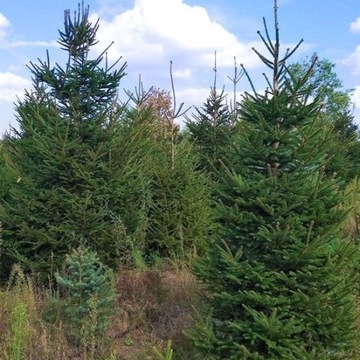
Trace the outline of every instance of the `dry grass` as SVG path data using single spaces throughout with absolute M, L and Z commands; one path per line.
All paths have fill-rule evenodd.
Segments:
M 188 270 L 184 269 L 148 270 L 139 272 L 129 271 L 121 271 L 117 279 L 117 289 L 119 296 L 118 304 L 122 314 L 116 319 L 117 324 L 112 329 L 112 334 L 123 341 L 116 341 L 119 359 L 139 360 L 144 359 L 156 359 L 151 354 L 150 347 L 155 346 L 160 349 L 165 348 L 168 340 L 172 341 L 173 347 L 186 351 L 190 346 L 189 341 L 182 332 L 192 324 L 193 309 L 199 302 L 197 291 L 198 286 L 194 277 Z
M 112 360 L 118 359 L 129 360 L 152 360 L 159 359 L 153 350 L 153 346 L 160 350 L 165 349 L 169 339 L 171 340 L 175 353 L 174 359 L 182 359 L 182 353 L 187 353 L 192 350 L 188 340 L 182 332 L 192 324 L 193 306 L 198 304 L 199 300 L 197 294 L 198 285 L 188 269 L 184 268 L 168 269 L 162 270 L 148 270 L 141 271 L 121 269 L 116 276 L 117 292 L 119 296 L 117 302 L 119 313 L 113 320 L 100 346 L 96 347 L 96 352 L 89 355 L 85 348 L 76 347 L 70 342 L 58 318 L 58 314 L 53 314 L 57 321 L 45 321 L 50 313 L 55 311 L 51 306 L 51 295 L 49 291 L 33 286 L 31 279 L 27 279 L 20 274 L 9 288 L 0 290 L 0 360 L 15 360 L 20 359 L 35 360 L 62 360 L 73 359 L 83 360 L 87 359 Z M 17 323 L 22 329 L 21 336 L 14 326 L 14 315 Z M 19 308 L 21 312 L 12 311 Z
M 196 359 L 190 342 L 184 334 L 184 330 L 192 326 L 194 313 L 193 307 L 201 306 L 198 294 L 199 285 L 188 269 L 172 267 L 160 270 L 146 269 L 142 271 L 125 269 L 120 270 L 116 277 L 118 315 L 114 318 L 101 344 L 93 354 L 89 354 L 86 348 L 76 347 L 68 339 L 60 321 L 49 322 L 44 320 L 44 314 L 54 311 L 51 307 L 51 295 L 49 291 L 34 286 L 30 278 L 25 278 L 19 270 L 10 287 L 0 290 L 0 360 L 71 360 L 156 360 L 165 359 L 154 352 L 154 346 L 163 354 L 170 339 L 174 351 L 173 360 L 188 359 L 192 360 Z M 360 350 L 351 355 L 351 359 L 360 359 Z M 360 319 L 357 325 L 360 333 Z M 358 308 L 360 316 L 360 296 Z M 22 309 L 22 313 L 13 310 Z M 14 326 L 14 320 L 19 326 Z

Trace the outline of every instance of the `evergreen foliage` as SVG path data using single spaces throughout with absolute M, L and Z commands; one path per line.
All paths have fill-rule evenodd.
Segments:
M 95 35 L 99 23 L 91 24 L 88 18 L 88 8 L 80 7 L 72 20 L 69 11 L 65 12 L 65 30 L 60 33 L 59 43 L 68 55 L 68 61 L 64 69 L 58 64 L 52 67 L 49 60 L 29 65 L 34 81 L 33 92 L 27 92 L 24 100 L 17 105 L 19 130 L 13 129 L 6 139 L 8 164 L 17 182 L 5 197 L 0 208 L 0 218 L 3 223 L 4 251 L 5 258 L 2 265 L 4 272 L 8 272 L 12 263 L 20 261 L 27 268 L 47 276 L 53 274 L 67 252 L 84 242 L 97 250 L 103 262 L 116 267 L 122 249 L 123 233 L 118 229 L 123 227 L 118 203 L 113 203 L 113 189 L 126 179 L 119 177 L 121 160 L 113 157 L 113 147 L 118 145 L 116 138 L 116 121 L 118 108 L 114 103 L 119 82 L 124 75 L 125 64 L 118 71 L 110 67 L 101 68 L 104 54 L 93 60 L 89 60 L 89 51 L 96 43 Z
M 142 227 L 138 227 L 136 239 L 132 242 L 134 249 L 138 250 L 151 262 L 152 255 L 175 258 L 185 258 L 192 250 L 201 253 L 205 246 L 205 239 L 211 226 L 212 213 L 210 207 L 208 178 L 197 171 L 198 163 L 198 158 L 193 152 L 188 139 L 178 134 L 178 128 L 171 126 L 171 122 L 166 119 L 159 119 L 159 116 L 169 116 L 170 110 L 165 108 L 159 113 L 158 108 L 159 104 L 154 102 L 153 91 L 146 93 L 140 87 L 132 98 L 133 103 L 124 113 L 121 123 L 129 134 L 129 140 L 124 143 L 132 143 L 137 151 L 136 156 L 143 179 Z M 120 132 L 125 134 L 125 129 Z
M 213 173 L 214 169 L 218 169 L 222 160 L 226 157 L 226 153 L 229 148 L 230 137 L 233 131 L 232 127 L 233 123 L 229 109 L 226 103 L 226 96 L 224 88 L 219 92 L 216 86 L 216 75 L 215 77 L 214 84 L 211 88 L 209 96 L 201 108 L 195 108 L 196 113 L 192 115 L 192 119 L 187 119 L 186 125 L 189 132 L 191 141 L 193 142 L 200 157 L 200 169 Z
M 149 227 L 146 254 L 154 252 L 164 257 L 179 258 L 185 259 L 189 252 L 203 253 L 205 246 L 205 239 L 212 226 L 211 221 L 212 214 L 210 209 L 209 186 L 207 178 L 197 171 L 198 162 L 192 151 L 191 145 L 187 139 L 183 139 L 177 144 L 175 165 L 173 165 L 169 152 L 165 149 L 169 147 L 165 142 L 157 144 L 158 150 L 152 160 L 148 173 L 151 179 L 151 204 L 148 215 Z
M 116 298 L 112 271 L 103 265 L 95 253 L 85 248 L 81 247 L 66 256 L 64 273 L 55 273 L 56 280 L 62 296 L 56 301 L 61 309 L 61 319 L 67 328 L 69 334 L 77 343 L 82 339 L 88 328 L 92 328 L 93 334 L 96 338 L 100 339 L 109 324 L 111 317 L 117 312 L 113 305 Z M 94 319 L 94 325 L 90 322 Z
M 218 230 L 207 255 L 196 264 L 195 273 L 205 284 L 204 300 L 210 310 L 189 335 L 207 359 L 274 359 L 343 359 L 354 346 L 355 290 L 354 262 L 357 249 L 353 244 L 341 237 L 339 227 L 345 216 L 339 205 L 343 199 L 336 179 L 326 176 L 324 169 L 327 164 L 326 143 L 332 139 L 332 134 L 322 126 L 319 116 L 321 105 L 317 98 L 312 102 L 307 101 L 306 82 L 310 70 L 301 78 L 292 77 L 285 64 L 296 48 L 281 57 L 277 19 L 277 6 L 275 0 L 275 42 L 272 43 L 265 23 L 266 37 L 259 33 L 272 58 L 267 58 L 255 50 L 263 61 L 273 72 L 273 79 L 268 79 L 269 90 L 264 94 L 246 94 L 240 110 L 240 118 L 243 123 L 243 132 L 238 136 L 234 155 L 229 159 L 228 166 L 219 171 L 219 187 L 217 195 L 217 216 Z
M 4 197 L 9 191 L 11 186 L 15 183 L 15 179 L 8 167 L 7 164 L 6 158 L 7 158 L 6 148 L 6 144 L 4 140 L 1 140 L 0 143 L 0 199 L 4 198 Z
M 351 98 L 352 90 L 344 90 L 342 83 L 335 72 L 335 64 L 325 59 L 316 62 L 308 76 L 306 85 L 309 89 L 307 96 L 312 96 L 322 102 L 321 117 L 324 122 L 324 126 L 329 126 L 333 129 L 334 137 L 328 147 L 328 151 L 332 158 L 327 167 L 327 172 L 331 174 L 336 173 L 345 183 L 349 183 L 353 179 L 359 174 L 360 145 L 359 132 L 358 127 L 354 121 L 353 111 L 354 105 Z M 295 63 L 290 65 L 289 70 L 294 77 L 304 77 L 310 65 L 311 60 L 300 63 Z M 314 54 L 312 59 L 317 58 L 316 54 Z
M 166 256 L 183 256 L 190 250 L 202 251 L 210 220 L 207 179 L 196 171 L 197 159 L 192 153 L 189 142 L 179 136 L 179 129 L 174 122 L 175 115 L 170 108 L 171 100 L 165 92 L 156 97 L 152 91 L 150 100 L 139 88 L 134 96 L 129 91 L 130 101 L 122 106 L 116 100 L 116 90 L 123 75 L 125 66 L 115 71 L 113 67 L 101 67 L 104 53 L 94 60 L 88 58 L 91 47 L 96 44 L 95 36 L 98 24 L 91 24 L 88 19 L 88 9 L 81 7 L 72 21 L 69 12 L 65 12 L 65 31 L 61 32 L 59 42 L 68 55 L 68 61 L 64 70 L 57 64 L 52 68 L 49 60 L 30 65 L 34 80 L 34 91 L 26 93 L 26 99 L 17 106 L 19 129 L 6 138 L 7 164 L 14 184 L 0 205 L 0 218 L 4 224 L 4 259 L 1 270 L 5 277 L 14 262 L 21 262 L 26 268 L 40 274 L 46 280 L 59 268 L 66 254 L 82 243 L 95 250 L 103 263 L 116 269 L 120 261 L 128 261 L 134 249 L 149 257 L 152 252 Z

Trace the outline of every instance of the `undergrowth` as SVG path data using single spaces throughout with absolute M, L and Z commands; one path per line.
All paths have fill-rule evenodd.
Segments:
M 113 277 L 117 298 L 111 307 L 119 309 L 107 328 L 102 333 L 103 341 L 98 341 L 97 322 L 99 314 L 95 297 L 90 297 L 87 302 L 89 313 L 87 319 L 78 330 L 84 341 L 74 342 L 73 337 L 69 335 L 69 326 L 66 320 L 68 313 L 54 303 L 54 298 L 59 297 L 59 290 L 49 289 L 37 286 L 31 277 L 25 276 L 19 265 L 15 265 L 7 285 L 0 289 L 0 359 L 9 360 L 65 360 L 69 359 L 130 360 L 167 360 L 196 359 L 189 339 L 184 335 L 184 331 L 193 324 L 193 308 L 199 306 L 198 285 L 195 279 L 186 266 L 173 265 L 155 269 L 144 267 L 140 269 L 120 269 Z

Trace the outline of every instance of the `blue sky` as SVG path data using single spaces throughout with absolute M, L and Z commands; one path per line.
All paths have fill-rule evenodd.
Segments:
M 263 30 L 262 17 L 266 18 L 271 32 L 273 28 L 273 0 L 88 0 L 92 21 L 100 17 L 99 44 L 94 50 L 94 55 L 102 51 L 110 42 L 116 41 L 108 53 L 111 61 L 120 56 L 128 63 L 127 74 L 121 85 L 121 89 L 135 89 L 140 75 L 145 89 L 154 86 L 170 91 L 169 64 L 173 60 L 173 70 L 178 102 L 185 102 L 186 106 L 201 105 L 206 98 L 213 81 L 214 52 L 217 51 L 218 85 L 223 86 L 231 93 L 232 86 L 228 77 L 234 74 L 234 56 L 238 64 L 244 63 L 260 91 L 266 87 L 260 75 L 265 68 L 250 48 L 255 47 L 259 50 L 263 48 L 256 30 Z M 64 9 L 76 10 L 78 1 L 71 0 L 18 0 L 14 1 L 0 0 L 0 134 L 9 128 L 9 123 L 16 126 L 13 104 L 17 96 L 21 97 L 26 89 L 31 90 L 30 73 L 26 66 L 31 61 L 45 58 L 47 48 L 53 63 L 65 61 L 61 51 L 57 46 L 58 30 L 63 28 Z M 304 43 L 292 60 L 301 60 L 317 52 L 320 58 L 325 58 L 336 64 L 336 71 L 346 88 L 355 88 L 353 100 L 358 107 L 355 111 L 356 121 L 360 124 L 360 37 L 360 0 L 278 0 L 279 12 L 280 37 L 285 49 L 304 38 Z M 244 77 L 238 84 L 239 93 L 249 87 Z

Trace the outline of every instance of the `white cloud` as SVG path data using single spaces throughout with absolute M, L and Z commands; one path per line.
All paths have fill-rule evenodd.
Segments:
M 355 122 L 360 126 L 360 85 L 356 86 L 355 87 L 353 90 L 354 90 L 351 95 L 351 98 L 355 106 L 354 113 L 355 118 Z
M 57 41 L 30 41 L 16 40 L 14 41 L 7 39 L 7 31 L 11 24 L 9 20 L 1 13 L 0 14 L 0 47 L 3 48 L 10 48 L 27 47 L 25 46 L 34 47 L 60 47 Z
M 354 103 L 356 107 L 360 108 L 360 86 L 356 86 L 354 89 L 353 93 L 352 94 L 352 100 Z
M 16 126 L 16 123 L 14 115 L 14 104 L 17 100 L 17 97 L 21 99 L 24 94 L 24 89 L 28 88 L 29 89 L 31 85 L 31 81 L 28 79 L 15 74 L 10 72 L 0 73 L 0 103 L 1 107 L 0 128 L 0 136 L 2 136 L 5 132 L 9 130 L 9 126 L 10 122 L 13 126 Z
M 360 32 L 360 17 L 358 17 L 354 22 L 350 23 L 350 28 L 351 32 L 356 33 Z
M 97 37 L 99 43 L 94 49 L 97 54 L 101 53 L 108 45 L 115 41 L 107 53 L 109 64 L 121 57 L 120 65 L 126 60 L 128 64 L 126 71 L 128 75 L 122 80 L 121 87 L 131 90 L 138 81 L 137 75 L 141 74 L 141 78 L 144 88 L 154 86 L 165 89 L 171 89 L 169 70 L 170 61 L 173 61 L 173 76 L 178 104 L 184 102 L 186 107 L 193 105 L 201 106 L 208 96 L 214 79 L 213 70 L 216 50 L 216 55 L 218 74 L 218 87 L 226 86 L 231 93 L 232 85 L 227 78 L 234 74 L 234 56 L 238 66 L 243 63 L 253 80 L 260 77 L 261 87 L 265 80 L 260 76 L 265 66 L 252 49 L 254 47 L 259 51 L 267 56 L 267 51 L 261 40 L 249 42 L 243 40 L 238 37 L 212 18 L 204 7 L 187 5 L 187 0 L 142 0 L 128 1 L 128 10 L 118 9 L 111 14 L 105 5 L 115 0 L 105 0 L 104 10 L 100 9 L 98 13 L 91 14 L 90 21 L 94 23 L 101 15 Z M 238 85 L 238 90 L 242 91 L 249 87 L 247 80 L 244 76 Z M 298 53 L 307 52 L 312 45 L 305 44 L 300 47 Z M 285 52 L 287 47 L 293 48 L 294 44 L 283 44 L 281 52 Z M 226 25 L 226 19 L 222 19 L 222 23 Z M 230 94 L 228 100 L 233 99 Z
M 1 12 L 0 15 L 0 27 L 2 28 L 10 26 L 10 22 L 9 21 Z
M 201 88 L 189 88 L 182 90 L 176 91 L 176 99 L 178 104 L 184 103 L 183 110 L 189 109 L 186 113 L 186 115 L 189 119 L 194 120 L 192 115 L 197 113 L 193 107 L 189 108 L 189 104 L 190 104 L 198 108 L 201 108 L 208 97 L 210 93 L 210 87 L 205 87 Z M 177 122 L 182 129 L 185 125 L 186 119 L 183 117 L 177 119 Z
M 187 69 L 177 70 L 173 71 L 173 74 L 174 78 L 188 79 L 192 76 L 192 72 L 190 68 L 185 68 Z
M 9 20 L 1 13 L 0 14 L 0 41 L 2 42 L 6 36 L 6 31 L 10 24 Z
M 360 75 L 360 45 L 358 45 L 353 53 L 352 53 L 347 57 L 341 60 L 341 63 L 349 67 L 354 75 Z
M 212 67 L 214 60 L 214 51 L 217 50 L 218 66 L 233 67 L 233 56 L 237 57 L 238 61 L 243 63 L 249 68 L 259 66 L 260 62 L 251 49 L 252 44 L 243 43 L 232 33 L 227 30 L 220 24 L 212 20 L 204 7 L 187 5 L 183 0 L 136 0 L 132 9 L 118 14 L 107 20 L 101 20 L 98 35 L 100 42 L 99 51 L 115 39 L 115 43 L 108 52 L 109 59 L 114 60 L 121 56 L 132 65 L 145 67 L 156 66 L 166 66 L 170 60 L 176 60 L 177 67 L 181 67 L 180 72 L 190 68 L 205 67 Z M 95 21 L 99 14 L 93 14 L 90 20 Z
M 251 72 L 256 68 L 265 66 L 252 49 L 254 47 L 259 51 L 266 54 L 265 46 L 261 41 L 249 42 L 243 41 L 212 18 L 204 7 L 187 5 L 186 0 L 135 0 L 129 10 L 119 10 L 111 16 L 107 10 L 105 17 L 100 19 L 100 27 L 97 34 L 99 42 L 95 49 L 96 53 L 101 53 L 105 47 L 114 42 L 107 53 L 110 64 L 122 56 L 122 62 L 127 61 L 128 65 L 125 83 L 140 74 L 146 85 L 168 88 L 170 83 L 169 76 L 169 64 L 172 59 L 174 66 L 173 74 L 177 89 L 206 87 L 212 85 L 212 75 L 208 76 L 214 65 L 214 54 L 216 50 L 217 67 L 228 75 L 233 73 L 235 56 L 238 65 L 242 64 Z M 308 51 L 311 45 L 303 44 L 297 53 L 302 53 Z M 91 14 L 90 20 L 94 23 L 102 12 L 101 8 L 98 13 Z M 283 50 L 289 46 L 285 43 Z M 289 44 L 292 49 L 294 44 Z
M 32 47 L 55 47 L 59 48 L 61 46 L 56 42 L 58 41 L 12 41 L 10 42 L 5 44 L 1 47 L 8 48 L 27 47 L 27 46 Z
M 8 102 L 12 103 L 16 101 L 17 96 L 21 97 L 24 93 L 24 88 L 30 88 L 31 84 L 30 80 L 9 72 L 0 73 L 0 102 Z
M 177 102 L 183 102 L 188 104 L 192 103 L 196 105 L 194 106 L 201 107 L 208 97 L 210 93 L 210 87 L 205 87 L 203 88 L 189 88 L 182 90 L 176 92 L 177 100 Z

